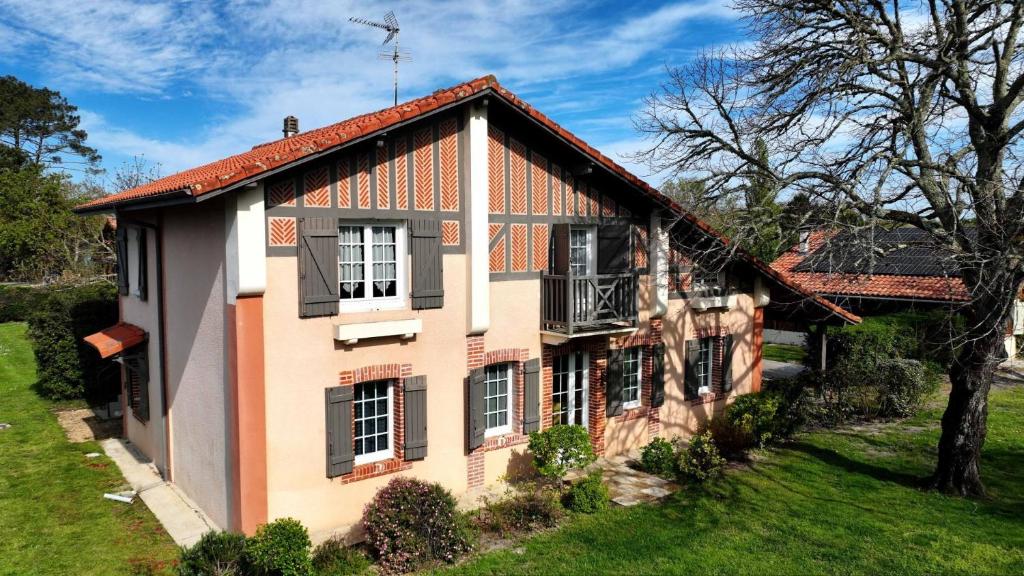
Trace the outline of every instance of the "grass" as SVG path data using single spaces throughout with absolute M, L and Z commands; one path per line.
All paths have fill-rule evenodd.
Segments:
M 129 505 L 102 499 L 102 493 L 120 488 L 125 483 L 115 464 L 104 455 L 88 460 L 84 454 L 103 451 L 96 442 L 73 444 L 68 442 L 52 410 L 55 404 L 39 397 L 32 388 L 35 378 L 35 365 L 31 347 L 25 336 L 25 325 L 20 323 L 0 324 L 0 422 L 11 423 L 11 428 L 0 431 L 0 574 L 66 574 L 87 575 L 168 573 L 178 549 L 140 499 Z
M 807 355 L 806 350 L 800 346 L 781 344 L 764 344 L 763 349 L 763 359 L 792 363 L 801 363 Z
M 988 435 L 983 457 L 983 474 L 990 492 L 986 499 L 970 500 L 919 490 L 917 485 L 933 466 L 941 412 L 938 407 L 904 423 L 799 435 L 792 443 L 763 455 L 753 466 L 730 470 L 724 478 L 706 487 L 690 487 L 668 499 L 663 505 L 610 509 L 592 516 L 578 517 L 559 530 L 528 538 L 517 548 L 488 553 L 445 572 L 458 575 L 515 574 L 1024 574 L 1024 387 L 992 391 Z

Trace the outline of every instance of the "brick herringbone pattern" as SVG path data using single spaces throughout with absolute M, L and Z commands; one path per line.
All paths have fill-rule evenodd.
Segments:
M 492 223 L 489 226 L 489 240 L 493 242 L 492 247 L 489 252 L 489 268 L 490 272 L 504 272 L 506 263 L 506 236 L 502 235 L 495 243 L 494 239 L 504 232 L 504 225 Z
M 533 224 L 532 229 L 532 245 L 533 261 L 532 259 L 533 270 L 545 272 L 548 267 L 549 244 L 548 224 Z
M 351 207 L 351 179 L 350 158 L 344 156 L 338 163 L 337 169 L 338 179 L 337 185 L 338 195 L 337 207 L 346 209 Z
M 292 217 L 268 217 L 269 233 L 269 246 L 296 246 L 296 220 Z
M 407 147 L 406 140 L 404 137 L 396 140 L 395 145 L 396 192 L 396 208 L 402 210 L 408 209 L 408 177 L 407 154 Z
M 460 222 L 456 220 L 443 220 L 441 226 L 442 244 L 446 246 L 459 246 L 460 226 Z
M 511 272 L 518 272 L 526 271 L 528 266 L 527 261 L 528 250 L 527 241 L 527 228 L 526 224 L 511 224 Z
M 362 153 L 357 156 L 357 174 L 358 196 L 358 208 L 363 209 L 370 209 L 370 162 L 368 153 Z
M 295 200 L 294 181 L 291 179 L 286 179 L 270 185 L 268 196 L 268 202 L 270 207 L 283 205 L 290 206 L 295 206 Z
M 390 209 L 390 174 L 389 155 L 388 146 L 377 147 L 376 181 L 377 189 L 376 200 L 378 209 Z
M 425 128 L 414 132 L 414 183 L 415 187 L 414 202 L 414 210 L 434 211 L 433 161 L 432 132 L 430 128 Z
M 330 207 L 329 177 L 326 165 L 318 168 L 305 173 L 304 178 L 304 207 Z
M 526 170 L 526 146 L 514 139 L 510 139 L 510 176 L 511 198 L 511 213 L 525 215 L 527 211 Z
M 441 211 L 459 211 L 458 170 L 457 122 L 454 117 L 441 121 L 439 126 L 440 136 L 439 148 L 440 162 L 440 181 Z
M 562 171 L 560 166 L 552 164 L 551 169 L 552 199 L 552 215 L 563 215 L 564 197 L 565 191 Z
M 605 194 L 601 196 L 602 217 L 615 217 L 617 214 L 617 204 L 610 194 Z M 600 195 L 600 193 L 595 190 L 594 195 Z
M 505 214 L 505 155 L 504 134 L 501 130 L 489 125 L 488 134 L 488 162 L 489 212 L 493 214 Z
M 588 212 L 590 216 L 597 217 L 600 213 L 600 192 L 586 184 L 588 204 Z
M 573 174 L 565 173 L 566 203 L 566 215 L 575 215 L 576 213 L 577 200 L 576 195 L 576 186 Z
M 641 225 L 637 225 L 636 228 L 637 236 L 637 240 L 635 243 L 635 260 L 634 265 L 639 268 L 646 268 L 648 265 L 648 230 L 647 226 Z
M 532 171 L 531 175 L 532 181 L 532 213 L 535 215 L 548 215 L 548 179 L 547 160 L 543 157 L 537 154 L 531 154 L 531 161 Z

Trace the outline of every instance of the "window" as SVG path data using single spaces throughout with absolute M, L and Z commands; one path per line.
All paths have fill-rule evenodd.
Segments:
M 120 361 L 124 367 L 125 386 L 127 391 L 129 405 L 135 417 L 144 422 L 149 421 L 149 381 L 148 350 L 145 343 L 121 354 Z
M 716 288 L 720 285 L 720 276 L 718 271 L 714 271 L 694 264 L 692 271 L 692 290 L 696 291 L 705 290 Z
M 354 392 L 353 406 L 354 416 L 354 446 L 355 464 L 361 464 L 385 459 L 393 457 L 392 441 L 393 387 L 391 381 L 384 380 L 356 384 Z
M 512 370 L 510 364 L 497 364 L 485 367 L 485 415 L 486 427 L 485 436 L 492 436 L 512 432 L 510 413 L 512 384 Z
M 551 421 L 552 425 L 569 424 L 587 426 L 587 405 L 589 364 L 587 352 L 576 352 L 556 357 L 553 361 L 552 402 L 552 410 Z
M 713 339 L 709 337 L 699 339 L 699 352 L 696 364 L 696 375 L 699 386 L 698 393 L 703 394 L 710 392 L 712 379 L 712 361 Z
M 641 397 L 640 393 L 641 385 L 642 363 L 641 347 L 633 347 L 624 350 L 623 371 L 623 408 L 627 409 L 638 408 L 641 404 Z
M 591 257 L 591 229 L 585 228 L 570 228 L 569 249 L 569 265 L 571 274 L 577 276 L 584 276 L 589 274 Z
M 396 308 L 403 304 L 404 272 L 401 257 L 405 252 L 404 246 L 405 234 L 404 226 L 397 224 L 346 224 L 339 227 L 339 297 L 343 306 L 348 309 Z

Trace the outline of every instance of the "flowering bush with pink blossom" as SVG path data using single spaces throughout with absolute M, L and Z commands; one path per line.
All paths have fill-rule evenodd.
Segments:
M 410 478 L 397 477 L 381 489 L 364 509 L 363 520 L 368 546 L 378 559 L 382 573 L 392 574 L 410 571 L 431 562 L 452 562 L 471 549 L 468 527 L 456 510 L 456 502 L 451 493 L 438 484 Z

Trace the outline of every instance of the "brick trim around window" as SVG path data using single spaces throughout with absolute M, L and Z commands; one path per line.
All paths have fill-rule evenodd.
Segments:
M 410 469 L 413 462 L 404 461 L 404 379 L 412 376 L 412 364 L 399 364 L 395 363 L 367 366 L 339 372 L 339 386 L 354 386 L 361 383 L 382 380 L 391 380 L 393 405 L 392 422 L 393 458 L 354 466 L 352 472 L 340 477 L 341 484 L 346 484 Z M 353 426 L 352 437 L 354 438 L 355 417 L 352 417 Z
M 713 326 L 699 326 L 695 328 L 695 339 L 712 338 L 712 380 L 710 392 L 702 394 L 697 398 L 690 399 L 686 401 L 688 405 L 694 406 L 713 403 L 728 398 L 729 394 L 723 392 L 723 381 L 724 373 L 723 368 L 725 351 L 724 342 L 727 335 L 734 334 L 729 327 L 718 324 Z

